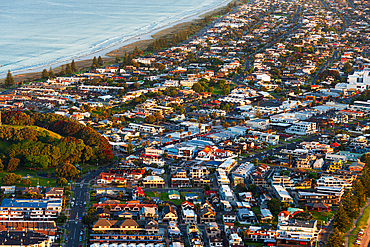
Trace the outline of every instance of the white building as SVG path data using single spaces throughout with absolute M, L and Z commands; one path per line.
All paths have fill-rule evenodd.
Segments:
M 246 123 L 246 125 L 252 128 L 257 129 L 261 129 L 263 130 L 268 128 L 269 124 L 269 120 L 267 119 L 251 119 L 253 120 L 248 120 Z
M 287 129 L 286 130 L 287 133 L 292 134 L 303 135 L 307 135 L 315 133 L 317 131 L 316 128 L 316 123 L 310 122 L 299 122 L 295 123 L 290 127 Z
M 142 124 L 130 123 L 128 126 L 128 128 L 138 131 L 142 132 L 151 133 L 156 133 L 163 132 L 165 129 L 159 126 L 152 125 L 148 124 Z
M 292 203 L 293 201 L 292 197 L 289 194 L 283 186 L 279 185 L 272 185 L 274 191 L 279 200 L 282 202 Z
M 323 176 L 317 180 L 317 186 L 324 187 L 340 187 L 349 188 L 353 185 L 339 178 L 334 177 L 330 176 Z
M 317 221 L 315 220 L 308 221 L 292 220 L 294 221 L 289 221 L 278 224 L 278 228 L 277 231 L 281 238 L 282 237 L 286 237 L 298 239 L 310 239 L 315 238 L 317 237 L 319 232 L 317 228 Z

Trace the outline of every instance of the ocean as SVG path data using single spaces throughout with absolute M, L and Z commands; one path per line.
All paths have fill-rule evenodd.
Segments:
M 172 25 L 177 22 L 210 10 L 218 6 L 225 5 L 230 0 L 161 0 L 157 1 L 149 0 L 111 0 L 107 1 L 89 0 L 19 0 L 15 1 L 5 0 L 0 2 L 0 78 L 5 77 L 6 71 L 11 70 L 13 74 L 17 74 L 41 69 L 50 66 L 55 67 L 64 62 L 69 62 L 73 59 L 80 60 L 99 53 L 104 54 L 118 47 L 126 41 L 147 33 Z

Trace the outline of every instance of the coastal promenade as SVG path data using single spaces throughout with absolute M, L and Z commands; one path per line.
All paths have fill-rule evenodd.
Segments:
M 345 234 L 345 246 L 349 246 L 349 236 L 352 234 L 350 234 L 355 228 L 358 221 L 362 216 L 364 212 L 364 211 L 370 204 L 370 198 L 369 198 L 366 205 L 360 210 L 360 214 L 358 218 L 353 222 L 352 226 L 349 231 L 348 230 Z M 369 227 L 366 232 L 367 238 L 369 238 L 370 233 L 368 233 L 369 229 Z M 364 242 L 365 235 L 364 237 L 362 242 Z M 367 241 L 369 241 L 368 239 Z

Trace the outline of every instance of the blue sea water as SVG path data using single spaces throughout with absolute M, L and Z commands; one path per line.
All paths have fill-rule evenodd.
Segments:
M 105 1 L 96 0 L 1 0 L 0 4 L 0 77 L 4 77 L 5 73 L 10 70 L 14 73 L 24 72 L 33 68 L 64 61 L 69 61 L 73 58 L 86 55 L 104 49 L 108 52 L 109 48 L 119 44 L 132 37 L 170 24 L 199 12 L 228 1 L 222 0 L 112 0 Z

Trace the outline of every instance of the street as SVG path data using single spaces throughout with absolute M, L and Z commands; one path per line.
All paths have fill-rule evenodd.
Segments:
M 67 242 L 66 246 L 71 247 L 76 247 L 83 244 L 84 235 L 82 235 L 79 233 L 85 229 L 80 219 L 85 211 L 88 207 L 88 196 L 90 188 L 89 187 L 90 180 L 92 179 L 106 169 L 106 167 L 101 167 L 95 171 L 89 173 L 82 177 L 80 181 L 76 181 L 74 188 L 70 189 L 73 194 L 73 198 L 71 195 L 71 204 L 73 201 L 74 205 L 71 209 L 70 214 L 69 223 L 66 228 L 68 232 L 67 235 Z

